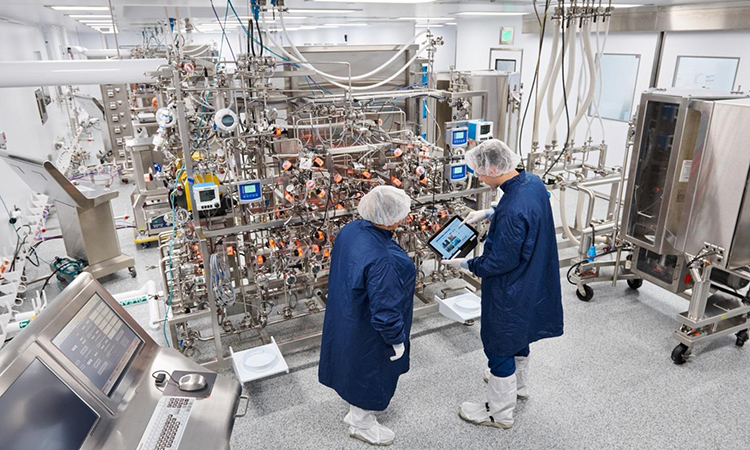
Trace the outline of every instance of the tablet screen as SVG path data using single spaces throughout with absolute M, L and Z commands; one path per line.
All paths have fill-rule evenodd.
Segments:
M 444 259 L 450 259 L 457 255 L 464 256 L 470 252 L 476 245 L 476 238 L 478 234 L 472 227 L 462 223 L 462 219 L 456 216 L 447 223 L 429 242 L 430 247 L 440 255 Z

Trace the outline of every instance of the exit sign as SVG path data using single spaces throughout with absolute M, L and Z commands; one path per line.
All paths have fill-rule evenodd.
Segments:
M 500 45 L 513 45 L 514 35 L 514 27 L 502 27 L 500 30 Z

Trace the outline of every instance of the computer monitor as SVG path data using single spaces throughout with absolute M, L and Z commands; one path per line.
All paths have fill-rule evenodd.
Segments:
M 0 397 L 0 435 L 3 443 L 0 448 L 59 450 L 73 450 L 80 449 L 99 418 L 98 414 L 90 407 L 43 363 L 37 357 L 21 374 Z
M 75 316 L 55 337 L 52 342 L 100 391 L 109 397 L 112 393 L 121 377 L 144 342 L 126 323 L 98 294 L 94 294 Z

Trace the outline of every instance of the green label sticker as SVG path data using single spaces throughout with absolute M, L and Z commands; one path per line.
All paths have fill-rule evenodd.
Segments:
M 118 302 L 122 307 L 130 306 L 147 302 L 148 300 L 148 296 L 141 296 L 131 299 L 123 300 L 119 300 Z

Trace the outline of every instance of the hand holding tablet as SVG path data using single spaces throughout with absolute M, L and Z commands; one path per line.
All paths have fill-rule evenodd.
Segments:
M 478 233 L 474 228 L 467 224 L 463 223 L 462 219 L 458 216 L 453 216 L 444 227 L 429 240 L 428 245 L 432 250 L 444 259 L 449 260 L 455 257 L 462 258 L 472 251 L 476 247 Z

